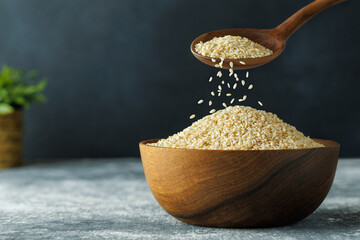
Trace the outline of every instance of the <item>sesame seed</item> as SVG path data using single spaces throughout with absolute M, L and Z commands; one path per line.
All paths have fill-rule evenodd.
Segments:
M 212 58 L 211 61 L 215 63 L 216 61 L 216 60 Z
M 212 101 L 209 101 L 209 106 L 213 105 L 212 104 Z
M 233 86 L 233 89 L 236 89 L 237 85 L 237 84 L 236 82 Z
M 231 103 L 232 105 L 235 100 L 235 98 L 234 98 L 230 101 L 230 105 Z
M 253 88 L 253 85 L 251 83 L 248 88 L 249 90 Z
M 227 83 L 228 88 L 231 88 L 229 83 Z
M 238 76 L 237 73 L 234 73 L 234 76 L 237 80 Z
M 229 69 L 229 76 L 231 77 L 233 75 L 234 71 L 233 69 Z
M 246 81 L 242 80 L 241 81 L 242 86 L 245 86 L 245 82 Z
M 210 83 L 213 79 L 211 76 L 209 79 L 209 81 Z
M 225 81 L 222 81 L 221 84 L 225 84 Z
M 244 102 L 247 98 L 247 96 L 245 94 L 243 97 Z
M 219 68 L 221 66 L 219 64 L 215 64 L 215 67 Z
M 231 93 L 227 93 L 226 96 L 231 96 Z
M 246 78 L 250 77 L 249 76 L 249 72 L 247 70 L 246 74 Z
M 221 104 L 226 108 L 228 106 L 224 103 Z
M 211 109 L 209 113 L 213 113 L 217 110 L 213 109 L 212 110 Z
M 229 64 L 232 69 L 233 67 L 233 62 L 230 62 Z
M 218 71 L 217 75 L 220 79 L 222 76 L 222 72 L 220 71 Z
M 239 61 L 240 64 L 245 65 L 245 62 L 241 61 Z
M 198 102 L 198 104 L 202 104 L 203 103 L 203 99 L 200 99 Z
M 222 88 L 221 85 L 218 85 L 218 88 L 221 92 Z
M 244 99 L 238 99 L 239 103 L 240 102 L 244 101 Z
M 188 118 L 192 119 L 195 118 L 195 114 L 193 114 Z
M 261 106 L 263 106 L 262 102 L 258 101 L 258 104 Z
M 218 94 L 219 98 L 221 96 L 221 92 L 219 92 Z
M 212 90 L 211 95 L 214 96 L 215 96 L 215 94 Z

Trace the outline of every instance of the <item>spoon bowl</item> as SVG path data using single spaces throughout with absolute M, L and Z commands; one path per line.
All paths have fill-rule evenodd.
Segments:
M 208 65 L 215 67 L 221 60 L 217 58 L 215 63 L 211 60 L 212 58 L 201 55 L 195 51 L 195 45 L 201 41 L 204 42 L 208 41 L 216 37 L 222 37 L 228 35 L 245 37 L 273 51 L 273 54 L 268 56 L 257 58 L 229 59 L 225 59 L 223 62 L 222 68 L 226 69 L 230 69 L 230 62 L 233 62 L 233 69 L 236 70 L 254 68 L 265 64 L 275 59 L 282 53 L 285 48 L 286 43 L 288 39 L 294 32 L 311 18 L 327 8 L 338 3 L 345 1 L 346 0 L 316 0 L 307 5 L 294 14 L 280 25 L 273 29 L 227 29 L 214 31 L 203 34 L 196 38 L 192 43 L 190 48 L 193 55 L 200 61 Z M 246 63 L 241 65 L 240 61 Z
M 233 62 L 233 70 L 248 69 L 258 67 L 267 63 L 273 60 L 281 54 L 284 50 L 286 41 L 276 34 L 276 30 L 274 29 L 269 30 L 257 29 L 226 29 L 224 30 L 219 30 L 203 34 L 196 38 L 192 43 L 190 48 L 193 55 L 200 61 L 208 65 L 213 66 L 221 61 L 219 58 L 214 58 L 216 61 L 216 63 L 212 62 L 211 57 L 204 56 L 200 54 L 195 51 L 195 45 L 201 41 L 204 42 L 208 41 L 216 37 L 220 37 L 228 35 L 245 37 L 273 51 L 271 55 L 259 58 L 235 59 L 225 59 L 223 62 L 223 69 L 230 69 L 230 62 Z M 241 60 L 245 65 L 240 63 Z

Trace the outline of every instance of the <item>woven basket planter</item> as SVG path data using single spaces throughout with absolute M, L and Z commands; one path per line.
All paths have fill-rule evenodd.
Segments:
M 9 168 L 19 166 L 22 164 L 22 146 L 23 124 L 23 111 L 15 111 L 14 113 L 5 115 L 0 115 L 0 169 Z

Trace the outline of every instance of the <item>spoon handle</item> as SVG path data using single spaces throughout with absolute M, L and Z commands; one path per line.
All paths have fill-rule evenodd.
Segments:
M 277 32 L 278 36 L 286 40 L 300 27 L 310 19 L 322 11 L 331 6 L 339 3 L 344 1 L 346 0 L 316 0 L 307 5 L 295 13 L 285 21 L 274 29 L 275 32 Z

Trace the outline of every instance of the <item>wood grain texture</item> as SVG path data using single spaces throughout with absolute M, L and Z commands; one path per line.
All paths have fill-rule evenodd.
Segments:
M 22 159 L 22 147 L 23 125 L 23 111 L 15 111 L 14 113 L 5 115 L 0 115 L 0 169 L 15 167 L 21 165 Z
M 195 45 L 201 41 L 204 42 L 208 41 L 216 37 L 221 37 L 227 35 L 240 36 L 245 37 L 268 48 L 273 51 L 273 55 L 258 58 L 236 59 L 225 59 L 223 65 L 223 69 L 230 69 L 230 62 L 233 62 L 233 69 L 237 70 L 242 69 L 248 69 L 258 67 L 271 61 L 278 57 L 284 50 L 288 38 L 300 27 L 317 14 L 329 7 L 346 0 L 316 0 L 299 10 L 276 28 L 267 30 L 259 29 L 227 29 L 210 32 L 203 34 L 195 39 L 191 44 L 190 49 L 193 55 L 200 61 L 208 65 L 215 67 L 215 64 L 219 63 L 221 59 L 216 59 L 216 63 L 212 62 L 210 57 L 208 57 L 198 54 L 195 50 Z M 245 65 L 239 63 L 240 59 Z
M 271 227 L 292 224 L 308 216 L 322 203 L 330 189 L 335 175 L 339 152 L 339 144 L 334 141 L 314 139 L 318 142 L 323 143 L 327 147 L 320 148 L 289 150 L 265 150 L 243 151 L 196 150 L 163 148 L 145 145 L 158 140 L 151 140 L 140 142 L 141 157 L 147 182 L 154 196 L 158 202 L 169 214 L 182 221 L 190 224 L 215 227 Z

